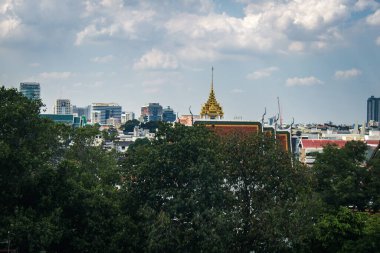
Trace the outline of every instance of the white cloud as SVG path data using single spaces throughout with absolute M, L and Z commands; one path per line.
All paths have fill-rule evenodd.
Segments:
M 369 16 L 368 16 L 366 20 L 368 24 L 373 25 L 380 25 L 380 9 L 378 10 L 373 14 Z
M 254 72 L 247 75 L 246 78 L 250 80 L 255 80 L 271 76 L 273 72 L 278 70 L 278 68 L 273 66 L 268 68 L 258 70 Z
M 379 47 L 380 45 L 380 35 L 378 38 L 377 36 L 376 43 Z
M 310 86 L 319 84 L 323 84 L 323 82 L 315 77 L 313 76 L 309 76 L 311 77 L 306 77 L 302 78 L 298 77 L 288 78 L 286 82 L 286 86 L 290 86 L 288 87 L 295 86 Z
M 11 33 L 13 32 L 20 26 L 21 22 L 19 19 L 15 18 L 10 18 L 0 21 L 0 38 L 4 38 L 10 36 Z
M 152 20 L 156 13 L 153 9 L 146 5 L 142 4 L 142 6 L 136 8 L 132 8 L 129 6 L 125 6 L 122 0 L 103 0 L 99 3 L 95 3 L 88 1 L 85 4 L 85 10 L 81 17 L 88 19 L 90 17 L 90 22 L 80 31 L 76 35 L 75 45 L 79 46 L 86 42 L 95 42 L 102 40 L 113 38 L 124 38 L 133 39 L 139 37 L 135 35 L 144 30 L 139 26 Z
M 202 15 L 191 13 L 180 13 L 170 18 L 165 25 L 169 37 L 184 49 L 190 48 L 194 51 L 205 51 L 212 52 L 211 57 L 222 57 L 247 54 L 254 52 L 273 52 L 273 49 L 278 49 L 274 52 L 293 51 L 303 51 L 310 45 L 310 49 L 323 49 L 335 45 L 333 41 L 344 42 L 343 38 L 338 28 L 340 23 L 350 16 L 353 8 L 347 0 L 316 0 L 300 1 L 260 1 L 254 4 L 250 3 L 244 8 L 244 17 L 236 17 L 223 13 L 212 12 L 207 15 Z M 186 60 L 203 59 L 214 60 L 202 54 L 180 53 Z
M 162 52 L 162 51 L 156 49 L 152 49 L 152 50 L 143 55 L 134 65 L 134 69 L 140 70 L 147 69 L 176 69 L 179 67 L 178 62 L 175 56 L 171 54 Z
M 303 45 L 305 44 L 299 41 L 295 41 L 291 43 L 288 48 L 290 50 L 288 51 L 299 52 L 304 51 L 305 46 Z
M 113 55 L 105 55 L 107 56 L 104 56 L 100 57 L 102 56 L 92 58 L 91 61 L 95 63 L 107 63 L 111 62 L 114 58 Z
M 39 77 L 43 79 L 67 79 L 73 76 L 73 73 L 71 72 L 43 72 L 39 74 Z
M 339 70 L 335 72 L 335 78 L 340 79 L 346 79 L 354 77 L 361 75 L 362 72 L 359 70 L 355 68 L 348 70 Z
M 378 3 L 374 0 L 358 0 L 355 4 L 355 9 L 359 11 L 361 11 L 367 9 L 374 9 L 379 8 L 380 4 Z

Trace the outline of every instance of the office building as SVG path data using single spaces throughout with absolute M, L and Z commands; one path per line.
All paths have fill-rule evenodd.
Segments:
M 142 107 L 141 108 L 141 112 L 140 121 L 146 122 L 151 121 L 161 121 L 162 119 L 163 108 L 162 107 L 159 103 L 149 103 L 149 104 Z
M 136 119 L 135 118 L 135 116 L 134 112 L 123 112 L 121 116 L 121 123 L 124 124 L 128 121 Z
M 40 99 L 40 84 L 36 82 L 24 82 L 20 83 L 20 92 L 25 96 L 30 99 L 37 100 L 35 99 Z
M 116 122 L 120 123 L 121 121 L 122 107 L 119 105 L 115 103 L 92 103 L 91 108 L 91 122 L 94 123 L 98 123 L 102 125 L 106 125 L 108 119 L 112 118 L 115 120 L 112 122 Z
M 162 116 L 162 121 L 167 122 L 174 122 L 176 119 L 176 114 L 175 114 L 173 109 L 168 106 L 167 108 L 163 109 Z
M 376 98 L 373 96 L 371 96 L 367 101 L 367 123 L 371 122 L 369 121 L 379 122 L 380 116 L 380 98 Z
M 73 114 L 72 109 L 71 103 L 69 99 L 57 99 L 55 103 L 53 108 L 54 114 L 65 115 Z
M 91 106 L 79 107 L 74 105 L 73 108 L 73 114 L 77 114 L 77 116 L 82 117 L 80 116 L 84 116 L 88 119 L 92 118 L 91 117 Z

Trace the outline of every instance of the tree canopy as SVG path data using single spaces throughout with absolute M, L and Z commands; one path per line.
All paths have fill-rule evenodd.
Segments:
M 360 142 L 350 142 L 342 149 L 328 145 L 322 154 L 317 155 L 315 166 L 311 168 L 303 167 L 271 137 L 258 134 L 247 135 L 238 132 L 222 137 L 202 126 L 190 127 L 179 125 L 160 124 L 153 140 L 143 139 L 132 144 L 125 154 L 107 150 L 94 144 L 95 137 L 100 134 L 98 125 L 74 129 L 39 117 L 41 101 L 29 100 L 14 89 L 0 88 L 0 227 L 0 248 L 16 249 L 20 252 L 255 252 L 375 252 L 380 246 L 379 192 L 380 158 L 376 157 L 368 163 L 364 161 L 366 146 Z M 111 133 L 102 133 L 112 140 Z

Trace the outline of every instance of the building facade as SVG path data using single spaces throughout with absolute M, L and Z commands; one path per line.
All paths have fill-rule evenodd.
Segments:
M 93 103 L 91 106 L 91 122 L 94 123 L 98 123 L 102 125 L 106 125 L 108 120 L 112 118 L 115 120 L 112 122 L 121 122 L 122 107 L 119 105 L 115 103 Z M 92 118 L 95 117 L 96 115 L 96 118 Z
M 57 99 L 55 103 L 53 108 L 54 114 L 66 115 L 73 114 L 71 103 L 69 99 Z
M 379 122 L 380 116 L 380 98 L 376 98 L 373 96 L 371 96 L 367 101 L 367 123 L 371 122 L 369 121 Z
M 91 117 L 91 106 L 79 107 L 74 105 L 72 108 L 73 108 L 73 114 L 77 114 L 79 117 L 84 116 L 88 119 L 92 118 Z
M 149 103 L 149 104 L 142 107 L 141 108 L 141 112 L 140 121 L 146 122 L 151 121 L 161 121 L 162 119 L 163 108 L 162 107 L 159 103 Z
M 30 99 L 31 99 L 35 100 L 40 99 L 40 84 L 36 82 L 24 82 L 20 83 L 20 92 L 25 96 Z
M 175 114 L 173 109 L 168 106 L 167 108 L 163 109 L 162 117 L 162 121 L 167 122 L 172 122 L 176 121 L 176 114 Z
M 135 118 L 135 113 L 133 112 L 123 112 L 121 116 L 121 123 L 124 124 L 128 121 L 136 119 Z

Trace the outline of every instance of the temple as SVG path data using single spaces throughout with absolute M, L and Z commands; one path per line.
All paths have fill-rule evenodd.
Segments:
M 211 88 L 210 92 L 209 97 L 206 103 L 202 105 L 200 116 L 200 119 L 195 119 L 192 125 L 202 125 L 212 130 L 221 136 L 232 134 L 238 132 L 244 134 L 252 134 L 263 133 L 269 136 L 273 136 L 280 141 L 279 142 L 284 149 L 291 152 L 291 135 L 289 129 L 281 130 L 277 129 L 277 127 L 269 126 L 263 126 L 263 122 L 254 121 L 232 120 L 223 120 L 224 113 L 222 108 L 215 98 L 214 86 L 213 81 L 213 67 L 212 69 Z M 191 120 L 193 120 L 193 115 L 191 115 Z
M 200 115 L 202 119 L 222 119 L 224 114 L 222 108 L 217 101 L 215 97 L 214 87 L 213 80 L 213 66 L 212 69 L 211 88 L 210 92 L 209 97 L 206 103 L 204 104 L 203 104 Z

